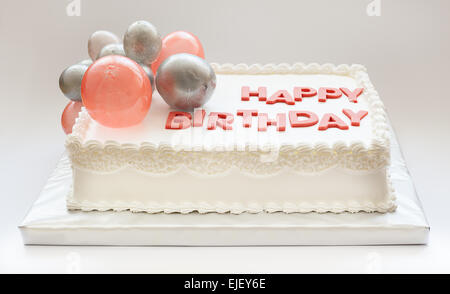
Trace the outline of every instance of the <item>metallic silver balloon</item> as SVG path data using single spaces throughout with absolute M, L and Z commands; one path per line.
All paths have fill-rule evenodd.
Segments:
M 79 62 L 78 63 L 78 64 L 83 65 L 89 66 L 94 62 L 90 59 L 86 59 L 84 60 L 83 60 Z
M 157 57 L 161 49 L 162 41 L 160 36 L 155 26 L 150 23 L 146 21 L 137 21 L 130 25 L 125 33 L 123 43 L 126 56 L 134 60 L 139 63 L 150 65 Z
M 153 72 L 150 67 L 142 64 L 140 64 L 142 68 L 143 68 L 149 79 L 152 87 L 152 93 L 154 92 L 155 88 L 155 83 L 154 76 Z
M 97 58 L 98 59 L 105 56 L 112 55 L 117 55 L 126 56 L 123 48 L 123 44 L 118 44 L 109 44 L 102 48 Z
M 66 97 L 74 101 L 81 101 L 81 82 L 85 72 L 89 66 L 80 64 L 76 64 L 71 66 L 70 66 L 64 70 L 60 76 L 59 81 L 59 85 L 61 90 Z
M 90 37 L 88 41 L 88 52 L 91 59 L 95 61 L 97 57 L 102 49 L 104 47 L 109 44 L 120 43 L 120 41 L 118 37 L 114 34 L 110 32 L 106 31 L 95 31 Z
M 159 67 L 156 74 L 156 86 L 159 93 L 166 102 L 173 108 L 187 111 L 191 111 L 201 106 L 207 102 L 213 93 L 216 86 L 216 76 L 211 66 L 203 59 L 197 56 L 190 54 L 182 53 L 173 55 L 166 59 Z

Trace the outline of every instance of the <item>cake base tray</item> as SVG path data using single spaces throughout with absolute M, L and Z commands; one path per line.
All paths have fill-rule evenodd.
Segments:
M 130 246 L 224 246 L 298 245 L 377 245 L 400 244 L 426 244 L 430 229 L 396 139 L 392 131 L 392 157 L 390 169 L 392 183 L 396 193 L 398 209 L 392 213 L 344 213 L 340 214 L 328 213 L 260 213 L 256 214 L 244 213 L 239 215 L 210 213 L 206 214 L 193 213 L 187 214 L 155 214 L 124 212 L 95 212 L 69 211 L 66 207 L 66 198 L 71 188 L 71 168 L 68 156 L 64 154 L 40 195 L 19 227 L 25 244 L 48 245 L 107 245 Z

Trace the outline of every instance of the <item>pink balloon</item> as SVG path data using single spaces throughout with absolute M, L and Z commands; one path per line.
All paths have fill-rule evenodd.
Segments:
M 151 65 L 152 70 L 155 74 L 160 64 L 167 58 L 172 55 L 180 53 L 187 53 L 192 54 L 204 59 L 204 51 L 199 39 L 194 35 L 188 32 L 184 31 L 176 31 L 169 34 L 163 38 L 162 43 L 162 47 L 158 57 Z
M 110 55 L 101 58 L 94 62 L 86 71 L 83 78 L 81 86 L 81 94 L 83 103 L 91 117 L 99 123 L 108 127 L 115 128 L 128 127 L 140 123 L 145 117 L 150 107 L 152 98 L 152 88 L 149 80 L 144 70 L 135 62 L 127 57 L 116 55 Z
M 77 118 L 82 106 L 83 105 L 81 101 L 71 101 L 65 107 L 61 117 L 61 124 L 64 131 L 67 135 L 72 133 L 72 129 L 76 119 Z

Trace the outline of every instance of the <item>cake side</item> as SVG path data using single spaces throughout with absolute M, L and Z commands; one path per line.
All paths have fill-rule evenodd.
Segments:
M 339 213 L 344 212 L 390 212 L 395 210 L 395 196 L 390 184 L 389 175 L 383 170 L 367 174 L 349 173 L 340 169 L 330 169 L 316 175 L 301 175 L 288 170 L 283 170 L 276 175 L 266 176 L 242 176 L 241 172 L 231 171 L 225 174 L 210 176 L 201 176 L 181 170 L 169 175 L 157 176 L 151 175 L 127 168 L 109 174 L 97 173 L 76 168 L 73 170 L 74 180 L 72 193 L 68 198 L 67 205 L 69 209 L 80 209 L 86 211 L 97 210 L 101 211 L 112 210 L 116 211 L 129 210 L 135 212 L 162 213 L 189 213 L 193 212 L 206 213 L 212 212 L 237 214 L 245 212 L 252 213 L 267 212 L 304 213 L 313 211 L 322 213 L 327 212 Z
M 282 87 L 284 79 L 296 81 L 297 77 L 306 77 L 306 81 L 323 83 L 327 82 L 362 87 L 364 91 L 358 107 L 366 108 L 369 114 L 360 127 L 347 132 L 339 130 L 319 133 L 314 129 L 302 129 L 303 133 L 287 130 L 282 133 L 271 129 L 264 133 L 269 140 L 248 139 L 238 142 L 236 133 L 240 130 L 238 123 L 232 133 L 219 129 L 215 133 L 222 139 L 228 136 L 230 140 L 213 140 L 213 145 L 197 144 L 191 140 L 197 130 L 163 130 L 163 124 L 170 109 L 159 107 L 156 96 L 150 121 L 135 129 L 112 131 L 97 125 L 85 111 L 81 112 L 71 135 L 67 137 L 66 145 L 74 172 L 74 190 L 68 201 L 68 209 L 99 210 L 125 210 L 155 212 L 230 212 L 234 213 L 267 211 L 302 212 L 345 212 L 372 211 L 386 212 L 395 210 L 395 197 L 389 183 L 389 176 L 386 168 L 389 163 L 389 130 L 384 107 L 363 66 L 300 64 L 252 65 L 211 64 L 218 76 L 223 75 L 223 85 L 236 86 L 254 77 L 267 75 L 270 79 L 254 78 L 259 83 L 274 80 L 273 84 Z M 303 105 L 318 112 L 324 107 L 327 111 L 336 111 L 348 106 L 345 101 L 331 101 L 325 105 L 317 106 L 305 100 Z M 233 111 L 244 106 L 261 107 L 256 102 L 233 104 L 232 100 L 219 106 L 226 111 Z M 262 108 L 273 117 L 278 112 L 293 109 L 291 105 L 281 105 Z M 230 96 L 229 89 L 218 89 L 218 95 Z M 279 195 L 273 185 L 280 187 L 285 192 Z M 246 188 L 241 192 L 229 188 L 234 186 Z M 215 105 L 206 109 L 211 113 L 219 107 Z M 179 189 L 170 186 L 170 182 L 179 183 Z M 227 75 L 232 76 L 232 81 L 227 80 Z M 240 75 L 245 79 L 234 78 Z

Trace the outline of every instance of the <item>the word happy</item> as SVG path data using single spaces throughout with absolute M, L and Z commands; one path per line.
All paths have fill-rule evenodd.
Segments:
M 209 112 L 207 120 L 207 130 L 214 130 L 218 128 L 225 130 L 232 130 L 234 121 L 236 116 L 242 117 L 242 126 L 245 128 L 250 128 L 254 122 L 252 118 L 257 118 L 257 123 L 258 131 L 263 132 L 267 131 L 269 126 L 276 127 L 277 131 L 282 132 L 286 130 L 287 121 L 289 121 L 290 127 L 297 128 L 311 127 L 317 125 L 319 131 L 324 131 L 330 128 L 336 128 L 342 130 L 348 130 L 350 125 L 356 127 L 360 126 L 361 120 L 368 115 L 368 111 L 364 110 L 355 111 L 344 107 L 341 114 L 331 113 L 326 113 L 319 117 L 316 113 L 305 110 L 292 110 L 287 113 L 278 113 L 273 117 L 269 117 L 268 113 L 260 112 L 256 109 L 238 109 L 236 113 L 220 112 Z M 319 103 L 324 103 L 329 99 L 337 99 L 345 95 L 351 103 L 357 103 L 357 99 L 363 92 L 363 88 L 358 88 L 353 91 L 346 88 L 340 88 L 322 87 L 317 90 L 309 87 L 294 87 L 292 94 L 286 90 L 279 90 L 270 96 L 267 96 L 267 87 L 258 87 L 258 91 L 251 91 L 249 87 L 245 86 L 241 88 L 241 101 L 248 101 L 253 97 L 267 104 L 284 103 L 288 105 L 293 105 L 297 102 L 301 102 L 303 98 L 312 98 L 316 96 Z M 205 121 L 206 113 L 205 109 L 197 109 L 192 114 L 188 112 L 176 111 L 170 112 L 167 118 L 165 128 L 175 130 L 184 129 L 192 127 L 203 127 Z M 349 120 L 349 125 L 341 118 L 342 114 Z

